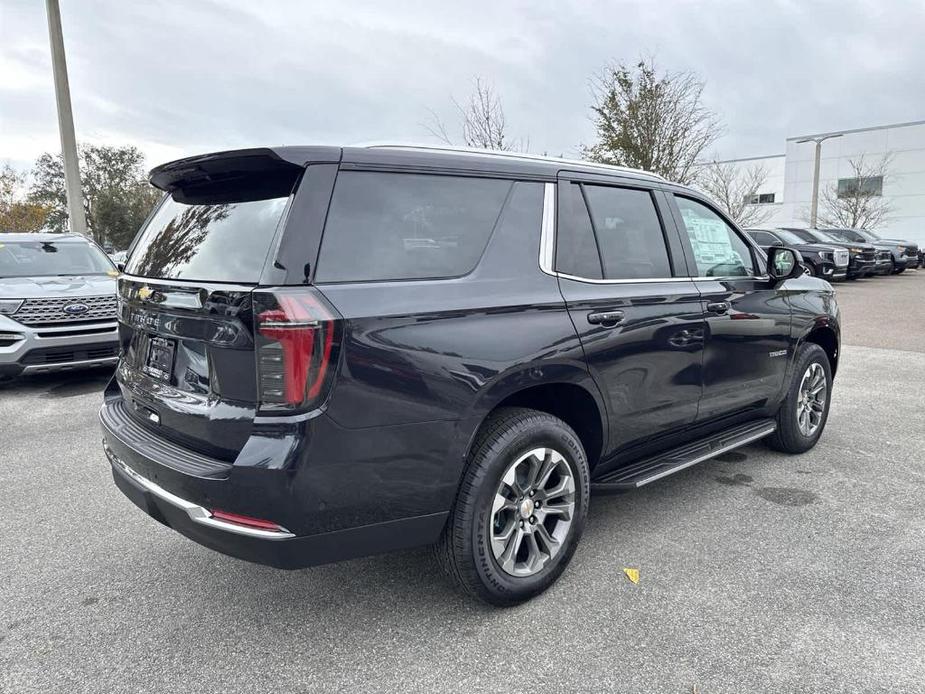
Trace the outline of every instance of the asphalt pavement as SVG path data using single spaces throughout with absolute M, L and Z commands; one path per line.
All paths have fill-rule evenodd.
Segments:
M 549 592 L 525 605 L 504 611 L 481 605 L 455 591 L 424 549 L 290 572 L 249 564 L 205 550 L 142 514 L 114 486 L 101 447 L 96 413 L 107 373 L 31 377 L 0 388 L 0 692 L 454 692 L 904 692 L 925 691 L 925 297 L 925 271 L 838 286 L 846 342 L 826 432 L 814 451 L 790 457 L 758 445 L 725 455 L 624 496 L 593 498 L 588 529 L 568 571 Z M 623 568 L 639 569 L 638 586 L 626 579 Z

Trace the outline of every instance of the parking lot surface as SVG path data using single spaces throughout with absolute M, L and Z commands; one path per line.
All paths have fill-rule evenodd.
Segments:
M 141 513 L 114 486 L 101 447 L 96 412 L 108 373 L 25 378 L 0 388 L 0 692 L 351 692 L 590 691 L 639 692 L 922 692 L 925 681 L 925 423 L 925 272 L 839 285 L 845 343 L 827 429 L 817 448 L 801 456 L 784 456 L 759 445 L 733 452 L 626 495 L 593 498 L 588 528 L 570 568 L 549 592 L 522 607 L 504 610 L 485 607 L 456 592 L 423 549 L 288 573 L 245 563 L 199 547 Z M 640 569 L 638 586 L 625 579 L 625 567 Z

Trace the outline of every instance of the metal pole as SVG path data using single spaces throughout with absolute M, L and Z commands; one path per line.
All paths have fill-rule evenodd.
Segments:
M 822 139 L 815 141 L 815 157 L 814 172 L 810 220 L 810 227 L 816 229 L 818 203 L 819 175 L 820 171 L 821 149 Z
M 70 231 L 87 235 L 87 228 L 83 204 L 75 134 L 69 89 L 67 70 L 58 0 L 46 0 L 57 108 L 66 186 Z
M 833 138 L 841 137 L 844 133 L 834 133 L 817 137 L 810 137 L 798 140 L 797 143 L 815 142 L 815 148 L 814 174 L 813 178 L 811 206 L 810 213 L 810 224 L 811 228 L 816 228 L 817 220 L 819 183 L 821 152 L 821 145 L 823 141 Z

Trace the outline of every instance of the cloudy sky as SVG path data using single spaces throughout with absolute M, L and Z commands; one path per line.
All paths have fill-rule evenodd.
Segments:
M 453 97 L 464 102 L 476 74 L 491 82 L 502 98 L 512 136 L 529 138 L 531 151 L 575 156 L 578 144 L 592 140 L 590 79 L 608 63 L 653 54 L 665 69 L 696 71 L 707 83 L 704 100 L 725 122 L 725 133 L 713 153 L 724 158 L 780 153 L 788 136 L 925 118 L 925 5 L 920 0 L 711 2 L 535 0 L 528 2 L 469 0 L 455 2 L 231 0 L 60 0 L 78 139 L 88 142 L 136 144 L 147 154 L 150 164 L 197 152 L 253 145 L 433 140 L 423 125 L 431 108 L 455 129 Z M 44 5 L 41 0 L 2 0 L 0 7 L 0 159 L 26 168 L 39 153 L 59 148 Z

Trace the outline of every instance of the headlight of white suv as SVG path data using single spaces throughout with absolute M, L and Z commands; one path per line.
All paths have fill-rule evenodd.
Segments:
M 23 303 L 23 300 L 15 299 L 0 299 L 0 314 L 5 315 L 12 315 L 20 308 Z

